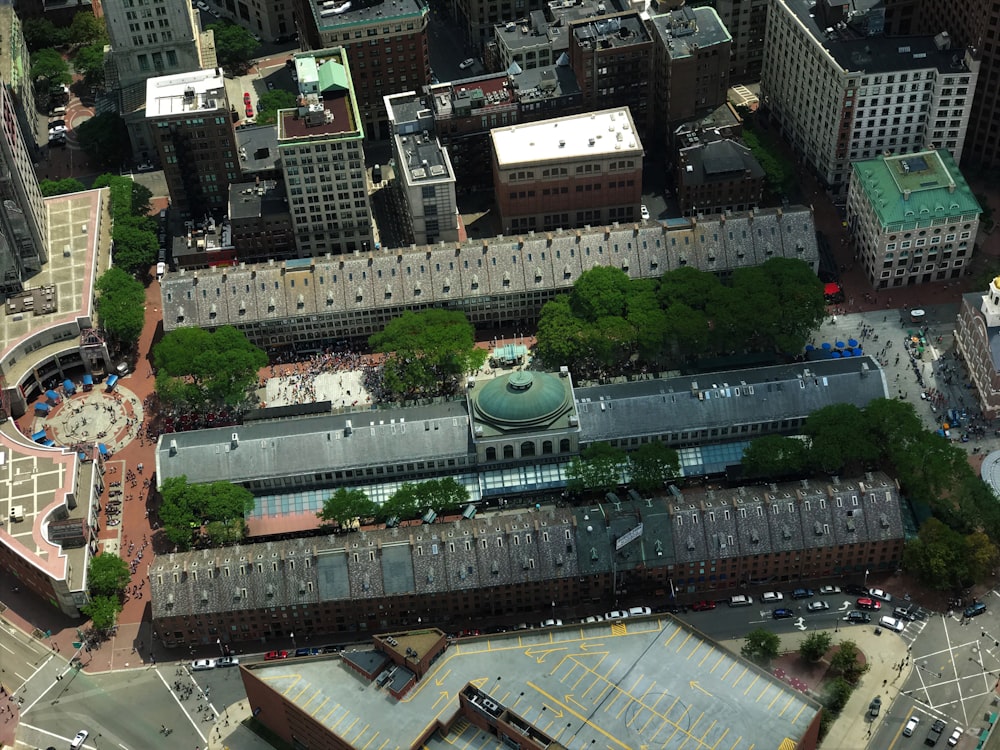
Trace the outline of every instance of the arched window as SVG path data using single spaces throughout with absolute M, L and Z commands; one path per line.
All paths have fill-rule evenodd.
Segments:
M 503 455 L 505 459 L 510 459 L 514 458 L 514 450 L 513 446 L 508 444 L 503 447 Z
M 521 444 L 520 448 L 520 452 L 522 457 L 531 457 L 535 455 L 535 444 L 531 441 L 526 441 Z
M 542 448 L 542 455 L 548 455 L 553 453 L 553 444 L 551 440 L 543 441 Z
M 497 459 L 497 453 L 495 447 L 488 447 L 486 450 L 486 460 L 493 461 Z
M 570 452 L 570 441 L 567 437 L 560 440 L 560 453 L 566 453 Z

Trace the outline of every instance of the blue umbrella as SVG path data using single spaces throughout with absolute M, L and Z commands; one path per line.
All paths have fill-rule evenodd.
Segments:
M 841 352 L 839 351 L 833 351 L 832 354 L 832 358 L 841 358 L 842 356 Z
M 859 344 L 858 343 L 856 339 L 850 338 L 847 343 L 848 346 L 853 349 L 853 348 L 857 348 Z
M 823 350 L 828 351 L 832 349 L 832 345 L 828 342 L 823 342 L 821 346 Z
M 853 352 L 854 356 L 859 357 L 863 355 L 863 351 L 861 347 L 857 347 L 853 349 Z
M 846 349 L 841 353 L 843 358 L 853 357 L 853 351 L 850 349 Z
M 837 340 L 835 343 L 836 348 L 839 349 L 844 349 L 845 345 L 843 341 Z
M 807 344 L 805 347 L 805 351 L 810 352 L 810 351 L 814 351 L 815 347 L 811 344 Z

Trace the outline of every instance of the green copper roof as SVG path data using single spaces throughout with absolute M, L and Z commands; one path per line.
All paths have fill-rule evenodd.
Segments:
M 852 166 L 853 176 L 874 208 L 883 227 L 912 222 L 929 222 L 936 218 L 949 218 L 982 212 L 980 206 L 949 152 L 942 149 L 879 158 L 855 162 Z
M 348 90 L 350 87 L 345 66 L 333 60 L 328 60 L 318 68 L 319 88 L 321 92 L 328 92 L 332 90 L 339 91 Z
M 571 391 L 566 380 L 548 373 L 540 372 L 517 371 L 509 375 L 492 380 L 473 394 L 477 419 L 503 429 L 515 429 L 545 427 L 572 407 Z

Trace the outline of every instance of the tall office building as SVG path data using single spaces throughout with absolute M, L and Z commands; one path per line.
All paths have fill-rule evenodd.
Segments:
M 165 176 L 172 206 L 183 215 L 200 216 L 205 213 L 224 213 L 229 201 L 229 185 L 240 178 L 239 160 L 222 69 L 215 69 L 151 78 L 147 81 L 147 96 L 145 113 Z
M 11 4 L 0 4 L 0 31 L 3 35 L 0 47 L 0 298 L 22 290 L 25 278 L 40 270 L 47 257 L 44 239 L 46 235 L 46 215 L 33 164 L 36 149 L 24 105 L 32 106 L 29 59 L 18 17 Z
M 385 109 L 384 96 L 419 89 L 431 81 L 428 42 L 429 7 L 426 0 L 296 0 L 303 48 L 324 49 L 341 47 L 350 59 L 354 92 L 359 110 L 365 119 L 361 124 L 374 140 L 387 140 L 390 136 L 388 116 Z
M 835 194 L 845 194 L 852 161 L 871 159 L 886 152 L 903 153 L 926 148 L 945 148 L 960 159 L 963 150 L 980 65 L 974 50 L 954 47 L 947 33 L 930 36 L 886 37 L 883 14 L 877 2 L 858 2 L 859 7 L 847 13 L 846 6 L 819 4 L 813 8 L 788 0 L 775 0 L 770 4 L 760 97 L 799 156 Z
M 295 60 L 300 95 L 296 107 L 279 111 L 277 121 L 278 134 L 277 139 L 298 254 L 302 257 L 373 249 L 374 241 L 363 148 L 364 130 L 353 87 L 347 53 L 342 47 L 297 54 Z
M 144 112 L 146 101 L 146 82 L 150 77 L 190 72 L 215 67 L 214 52 L 205 56 L 202 49 L 213 50 L 211 32 L 202 33 L 196 11 L 189 0 L 105 0 L 103 6 L 110 43 L 110 49 L 105 68 L 107 90 L 117 92 L 117 106 L 127 124 L 134 157 L 141 161 L 151 160 L 155 152 L 155 146 L 148 128 Z

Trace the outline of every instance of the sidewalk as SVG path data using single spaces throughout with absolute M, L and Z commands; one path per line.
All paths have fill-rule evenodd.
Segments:
M 912 667 L 912 661 L 905 665 L 901 673 L 897 665 L 907 660 L 908 644 L 899 636 L 884 629 L 881 635 L 875 635 L 873 625 L 845 627 L 833 634 L 833 645 L 849 640 L 853 641 L 864 655 L 870 667 L 851 696 L 840 717 L 832 726 L 820 746 L 835 750 L 866 747 L 871 738 L 871 731 L 893 711 L 895 700 Z M 802 641 L 816 630 L 781 635 L 781 647 L 786 652 L 797 651 Z M 882 710 L 878 718 L 869 723 L 868 706 L 876 694 L 882 697 Z M 744 643 L 743 639 L 721 640 L 722 645 L 738 655 Z

